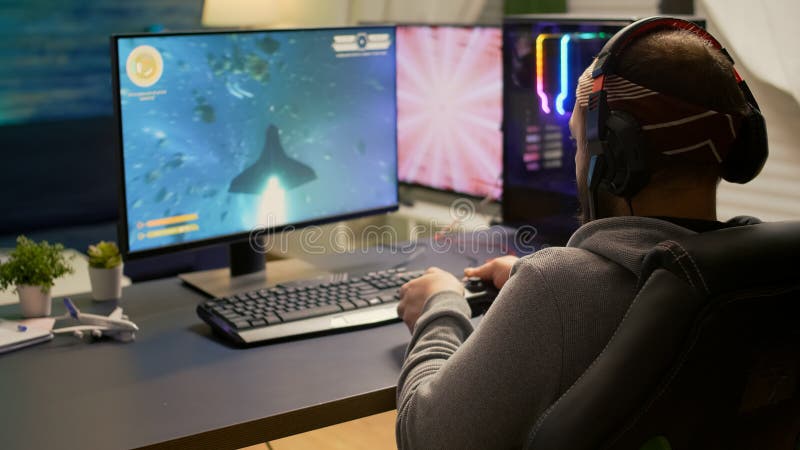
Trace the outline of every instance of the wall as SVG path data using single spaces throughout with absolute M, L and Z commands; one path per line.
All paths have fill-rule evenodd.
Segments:
M 110 0 L 28 0 L 24 1 L 0 0 L 0 151 L 4 157 L 4 173 L 0 180 L 0 233 L 28 232 L 34 229 L 114 221 L 117 216 L 117 181 L 115 157 L 109 35 L 113 33 L 142 32 L 154 25 L 161 25 L 169 29 L 197 29 L 203 0 L 140 0 L 132 3 Z
M 795 100 L 800 101 L 800 52 L 797 48 L 797 25 L 800 20 L 800 1 L 794 0 L 700 0 L 698 7 L 713 23 L 721 38 L 725 38 L 730 46 L 739 54 L 746 56 L 741 62 L 753 75 L 794 96 Z
M 698 13 L 707 17 L 709 30 L 726 46 L 736 62 L 737 69 L 747 82 L 760 106 L 767 123 L 770 154 L 762 173 L 746 186 L 722 182 L 718 192 L 718 215 L 723 219 L 742 214 L 754 215 L 764 220 L 800 219 L 800 153 L 797 146 L 800 141 L 800 106 L 797 93 L 800 85 L 797 49 L 789 43 L 799 17 L 800 3 L 795 0 L 762 2 L 757 0 L 746 2 L 735 0 L 722 3 L 715 0 L 705 0 L 698 3 Z
M 111 116 L 112 110 L 109 47 L 109 37 L 112 33 L 141 32 L 156 24 L 170 29 L 198 29 L 202 0 L 143 0 L 128 2 L 109 0 L 96 0 L 89 2 L 78 0 L 0 0 L 0 124 L 99 116 Z
M 609 15 L 625 17 L 633 16 L 642 17 L 654 15 L 658 14 L 658 0 L 567 0 L 568 12 L 578 14 L 586 14 Z

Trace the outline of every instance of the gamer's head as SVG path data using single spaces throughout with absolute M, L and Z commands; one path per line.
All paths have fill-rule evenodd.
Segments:
M 575 159 L 581 222 L 607 217 L 628 215 L 716 220 L 716 192 L 720 179 L 741 183 L 747 182 L 759 173 L 767 155 L 765 125 L 754 101 L 739 84 L 731 60 L 710 42 L 704 32 L 675 29 L 671 28 L 636 36 L 616 56 L 602 83 L 609 113 L 605 121 L 590 113 L 590 95 L 600 84 L 591 75 L 599 60 L 594 61 L 579 80 L 570 128 L 577 146 Z M 594 123 L 598 125 L 602 139 L 592 139 Z M 592 98 L 592 109 L 596 104 L 597 95 Z M 601 148 L 603 155 L 594 158 Z

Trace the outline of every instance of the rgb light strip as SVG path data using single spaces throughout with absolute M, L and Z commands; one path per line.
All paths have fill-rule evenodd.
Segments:
M 565 33 L 560 40 L 560 92 L 557 96 L 556 101 L 556 110 L 561 116 L 565 115 L 564 102 L 568 94 L 567 92 L 568 86 L 567 76 L 568 70 L 568 44 L 570 40 L 570 35 Z
M 566 114 L 564 107 L 564 103 L 569 94 L 568 78 L 569 70 L 569 44 L 571 40 L 603 39 L 608 37 L 608 33 L 570 33 L 560 34 L 544 33 L 538 35 L 536 41 L 536 92 L 541 101 L 541 110 L 547 114 L 551 113 L 547 95 L 544 90 L 544 47 L 543 43 L 547 39 L 560 38 L 559 53 L 560 66 L 559 69 L 559 92 L 556 97 L 555 104 L 555 108 L 558 114 L 562 116 Z
M 558 34 L 538 34 L 536 41 L 536 88 L 537 94 L 541 100 L 541 110 L 548 114 L 551 112 L 548 102 L 547 97 L 544 91 L 543 81 L 544 65 L 544 58 L 543 43 L 545 39 L 553 38 L 559 36 Z

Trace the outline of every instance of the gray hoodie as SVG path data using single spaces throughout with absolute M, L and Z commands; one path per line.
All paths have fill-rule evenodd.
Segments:
M 398 383 L 397 398 L 398 412 L 396 436 L 399 449 L 493 449 L 521 447 L 530 429 L 541 413 L 575 382 L 607 343 L 633 299 L 644 256 L 659 242 L 696 233 L 666 220 L 638 217 L 614 217 L 591 222 L 578 229 L 565 247 L 546 248 L 519 260 L 514 266 L 509 280 L 479 325 L 473 330 L 469 307 L 463 297 L 451 291 L 437 293 L 428 299 L 413 332 Z

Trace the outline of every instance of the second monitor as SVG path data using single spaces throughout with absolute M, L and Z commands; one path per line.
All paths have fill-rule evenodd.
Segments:
M 398 179 L 402 182 L 479 197 L 501 198 L 502 147 L 502 87 L 501 28 L 492 26 L 459 26 L 399 25 L 397 29 L 398 159 Z

